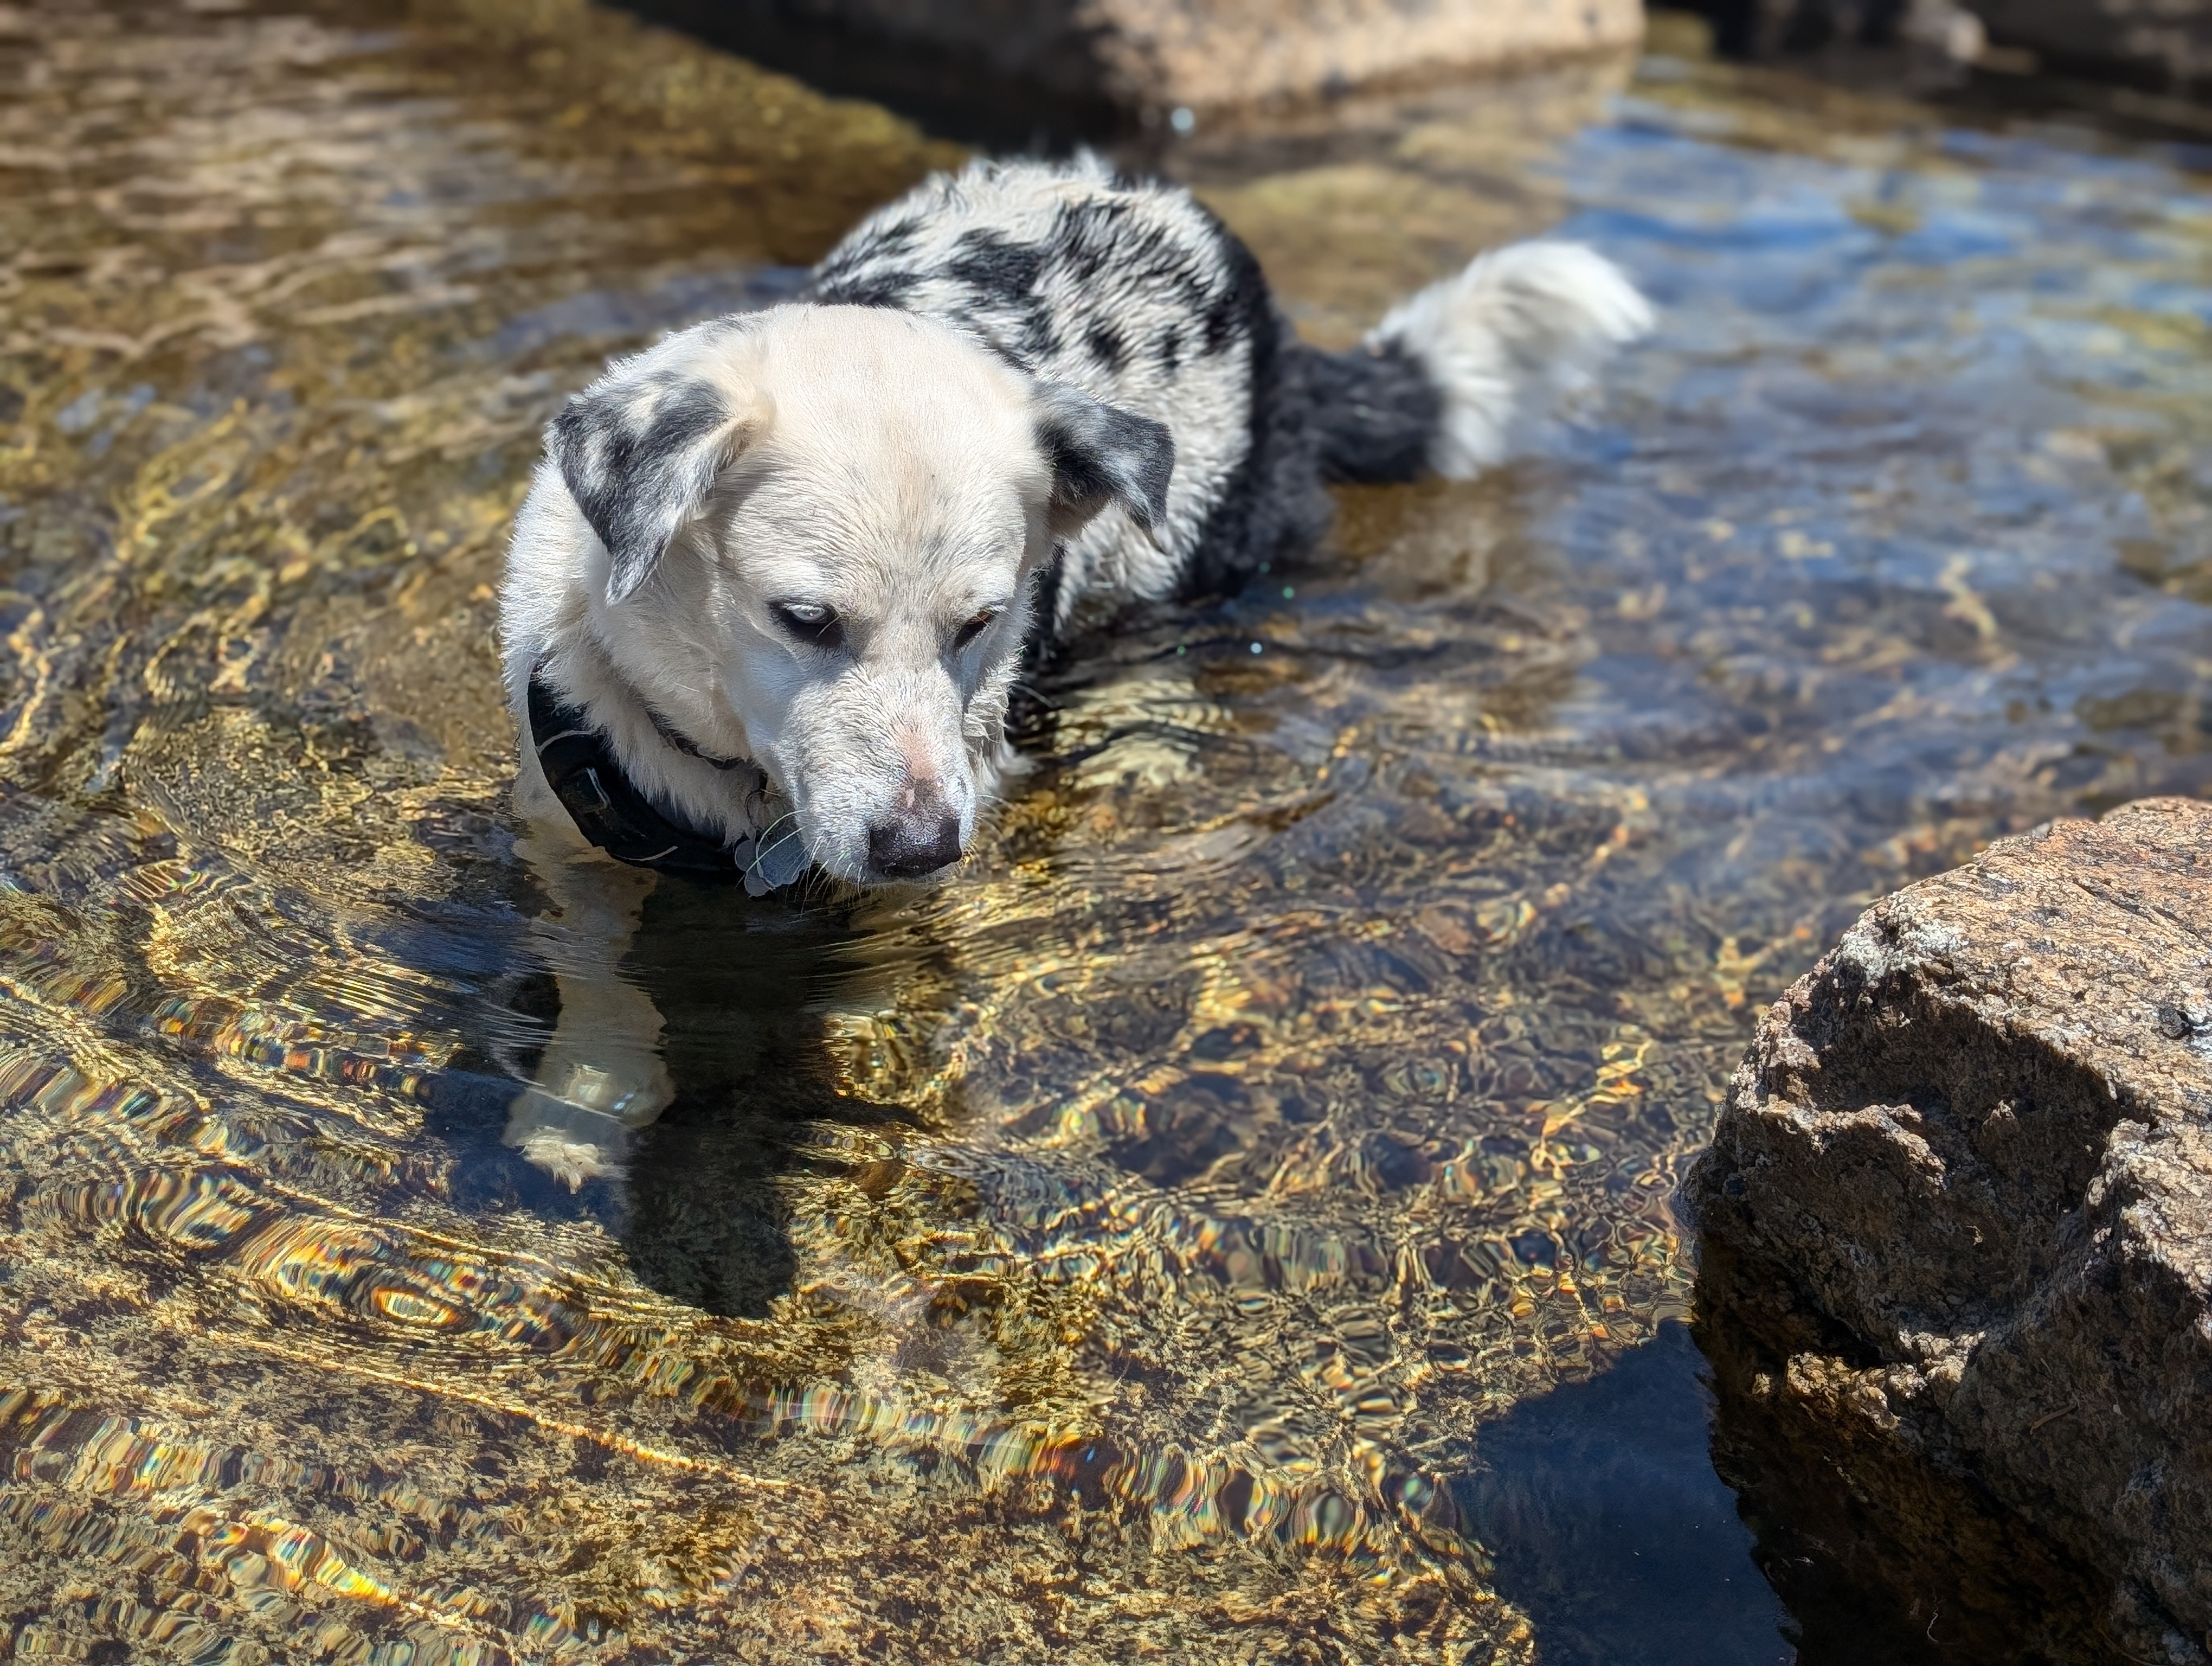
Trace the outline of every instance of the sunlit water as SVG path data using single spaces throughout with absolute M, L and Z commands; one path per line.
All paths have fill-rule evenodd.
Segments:
M 1042 682 L 1028 776 L 963 875 L 924 901 L 768 903 L 663 883 L 631 958 L 678 1095 L 623 1177 L 571 1192 L 507 1148 L 507 1110 L 548 1040 L 553 974 L 584 958 L 514 851 L 490 588 L 542 421 L 606 353 L 690 318 L 775 300 L 859 212 L 951 155 L 899 125 L 562 0 L 320 12 L 47 3 L 0 10 L 0 1656 L 175 1661 L 1777 1661 L 1794 1645 L 1709 1466 L 1670 1189 L 1707 1125 L 1753 1013 L 1873 895 L 2043 818 L 2212 782 L 2212 424 L 2206 413 L 2212 200 L 2191 155 L 2057 128 L 1992 128 L 1679 62 L 1457 94 L 1194 140 L 1168 157 L 1255 242 L 1304 328 L 1333 342 L 1491 239 L 1560 223 L 1632 267 L 1667 319 L 1594 406 L 1485 483 L 1346 493 L 1335 546 L 1219 608 L 1164 611 L 1079 651 Z

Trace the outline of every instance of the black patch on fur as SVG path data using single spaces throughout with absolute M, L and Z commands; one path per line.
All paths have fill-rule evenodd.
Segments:
M 1056 216 L 1049 242 L 1063 271 L 1081 283 L 1094 280 L 1127 261 L 1129 241 L 1123 224 L 1130 216 L 1131 206 L 1127 202 L 1110 199 L 1087 199 L 1065 205 Z
M 924 223 L 919 216 L 910 216 L 875 230 L 866 251 L 872 258 L 903 252 L 911 248 Z
M 834 304 L 904 308 L 920 280 L 920 274 L 912 271 L 861 271 L 885 258 L 910 252 L 925 222 L 912 216 L 871 233 L 865 241 L 841 245 L 816 269 L 809 290 L 811 298 Z
M 960 252 L 947 262 L 945 269 L 950 275 L 984 294 L 1012 300 L 1031 295 L 1046 260 L 1046 251 L 1036 246 L 1018 242 L 984 228 L 964 233 L 959 241 Z
M 1182 357 L 1182 342 L 1180 331 L 1170 329 L 1160 339 L 1156 350 L 1160 362 L 1166 372 L 1172 377 L 1180 372 Z
M 1018 345 L 1000 339 L 999 334 L 972 313 L 963 309 L 956 309 L 942 315 L 944 319 L 977 341 L 984 349 L 1006 365 L 1026 374 L 1031 370 L 1031 361 Z
M 812 297 L 827 303 L 904 310 L 920 278 L 912 272 L 878 272 L 855 278 L 817 281 L 813 289 Z
M 1055 634 L 1064 581 L 1065 550 L 1056 545 L 1048 561 L 1037 571 L 1033 582 L 1032 611 L 1030 634 L 1024 646 L 1024 665 L 1033 668 L 1043 661 Z
M 1202 351 L 1208 356 L 1218 356 L 1252 331 L 1249 319 L 1248 298 L 1240 292 L 1241 286 L 1233 281 L 1208 306 L 1202 319 Z M 1246 261 L 1252 261 L 1248 251 L 1243 251 Z
M 984 228 L 964 234 L 956 245 L 959 252 L 945 262 L 940 275 L 962 283 L 970 293 L 963 325 L 987 340 L 1030 362 L 1051 356 L 1060 348 L 1052 312 L 1039 294 L 1040 281 L 1057 252 L 1050 246 L 1020 242 Z M 987 328 L 983 319 L 994 318 L 996 325 Z
M 1290 331 L 1277 313 L 1264 277 L 1249 249 L 1216 219 L 1221 256 L 1231 277 L 1225 293 L 1206 315 L 1209 349 L 1217 332 L 1225 343 L 1242 336 L 1250 341 L 1249 451 L 1229 479 L 1205 525 L 1179 591 L 1193 598 L 1234 592 L 1261 562 L 1283 562 L 1314 544 L 1326 530 L 1334 508 L 1321 484 L 1319 437 L 1300 362 L 1286 348 Z
M 1149 531 L 1164 519 L 1176 453 L 1169 428 L 1152 419 L 1108 404 L 1064 384 L 1045 384 L 1039 388 L 1038 441 L 1054 473 L 1055 502 L 1079 513 L 1094 513 L 1108 501 L 1119 501 L 1139 524 Z
M 549 427 L 546 447 L 578 507 L 611 556 L 609 594 L 616 601 L 633 592 L 651 571 L 676 530 L 711 484 L 721 434 L 733 415 L 722 395 L 706 382 L 661 374 L 650 378 L 622 381 L 573 397 Z
M 1395 344 L 1333 355 L 1295 343 L 1286 350 L 1302 380 L 1317 431 L 1321 468 L 1328 480 L 1363 483 L 1402 483 L 1418 479 L 1426 468 L 1429 447 L 1443 419 L 1444 397 L 1419 364 Z
M 1118 371 L 1124 361 L 1125 350 L 1121 332 L 1110 325 L 1102 324 L 1091 327 L 1086 337 L 1086 344 L 1092 357 L 1106 372 Z
M 1058 653 L 1058 617 L 1064 589 L 1065 548 L 1056 544 L 1050 556 L 1032 579 L 1030 617 L 1020 654 L 1020 671 L 1010 692 L 1007 714 L 1007 733 L 1017 739 L 1041 740 L 1052 722 L 1053 703 L 1040 690 L 1037 681 Z

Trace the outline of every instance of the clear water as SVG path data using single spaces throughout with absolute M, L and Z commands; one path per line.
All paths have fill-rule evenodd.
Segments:
M 1399 292 L 1504 235 L 1560 224 L 1629 264 L 1667 318 L 1595 404 L 1481 483 L 1346 492 L 1334 545 L 1224 605 L 1140 617 L 1048 678 L 1029 777 L 967 871 L 928 899 L 763 904 L 661 885 L 628 968 L 659 1025 L 571 1024 L 580 1048 L 657 1047 L 678 1093 L 624 1176 L 569 1191 L 505 1146 L 507 1105 L 544 1061 L 558 976 L 589 958 L 515 853 L 489 588 L 542 421 L 605 354 L 676 322 L 775 298 L 860 211 L 951 154 L 899 124 L 565 0 L 343 9 L 46 3 L 0 14 L 0 1626 L 17 1657 L 256 1661 L 1784 1661 L 1798 1645 L 1710 1467 L 1670 1196 L 1757 1010 L 1873 895 L 2040 820 L 2212 778 L 2207 361 L 2212 210 L 2199 154 L 2014 118 L 1995 125 L 1677 60 L 1339 109 L 1303 125 L 1201 132 L 1164 156 L 1255 243 L 1304 329 L 1343 341 Z

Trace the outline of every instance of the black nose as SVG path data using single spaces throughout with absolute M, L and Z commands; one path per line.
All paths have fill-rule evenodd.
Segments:
M 876 873 L 887 879 L 918 879 L 934 873 L 958 860 L 962 854 L 959 819 L 955 816 L 932 810 L 896 817 L 871 828 L 869 836 L 870 861 Z

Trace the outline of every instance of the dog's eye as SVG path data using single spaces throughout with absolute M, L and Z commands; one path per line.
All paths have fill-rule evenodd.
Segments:
M 1000 610 L 994 608 L 986 608 L 975 614 L 960 627 L 953 640 L 953 645 L 956 651 L 963 649 L 974 641 L 999 617 Z
M 778 621 L 790 635 L 805 642 L 821 647 L 836 647 L 842 639 L 842 622 L 834 610 L 823 605 L 810 603 L 788 603 L 775 605 L 772 611 Z

